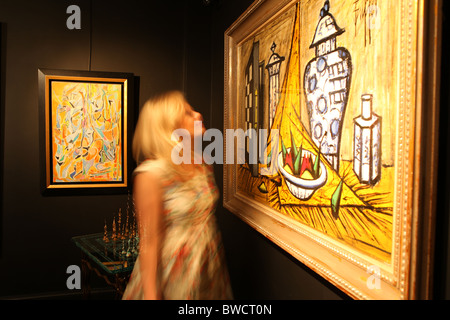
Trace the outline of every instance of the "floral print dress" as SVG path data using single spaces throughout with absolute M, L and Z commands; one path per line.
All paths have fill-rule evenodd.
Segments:
M 186 182 L 177 181 L 164 162 L 160 160 L 147 160 L 136 169 L 135 174 L 142 172 L 151 171 L 160 177 L 163 190 L 163 222 L 165 227 L 158 266 L 158 284 L 164 300 L 184 300 L 231 299 L 232 295 L 220 233 L 217 228 L 214 212 L 219 193 L 210 167 L 202 165 L 194 177 Z M 138 300 L 143 299 L 143 292 L 141 280 L 141 271 L 138 257 L 128 283 L 122 299 L 127 300 Z

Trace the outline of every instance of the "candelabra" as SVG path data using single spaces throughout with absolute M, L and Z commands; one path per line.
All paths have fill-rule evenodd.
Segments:
M 127 260 L 136 258 L 139 251 L 139 238 L 137 222 L 135 210 L 130 200 L 130 196 L 128 196 L 125 224 L 123 221 L 122 208 L 119 208 L 117 215 L 117 221 L 114 214 L 111 227 L 112 232 L 109 235 L 106 219 L 105 221 L 103 242 L 107 245 L 112 246 L 113 254 L 121 259 Z M 130 215 L 132 216 L 130 222 Z

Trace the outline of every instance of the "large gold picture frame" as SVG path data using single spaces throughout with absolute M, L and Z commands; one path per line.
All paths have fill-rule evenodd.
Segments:
M 351 297 L 357 299 L 422 299 L 431 297 L 432 286 L 433 238 L 437 165 L 439 66 L 441 1 L 339 0 L 297 1 L 287 0 L 257 0 L 225 33 L 225 140 L 226 161 L 224 167 L 224 206 L 269 239 Z M 230 130 L 246 134 L 229 135 Z
M 133 100 L 132 93 L 133 75 L 129 73 L 38 69 L 41 134 L 41 159 L 43 166 L 43 188 L 44 192 L 59 190 L 105 190 L 112 189 L 125 191 L 129 186 L 129 136 L 128 132 L 131 128 L 130 124 L 133 117 Z

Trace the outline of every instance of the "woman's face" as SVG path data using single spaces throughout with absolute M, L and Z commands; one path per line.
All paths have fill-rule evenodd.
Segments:
M 190 134 L 192 139 L 196 135 L 201 134 L 202 136 L 205 131 L 205 128 L 203 124 L 203 119 L 202 115 L 198 112 L 194 111 L 194 109 L 188 104 L 190 103 L 185 102 L 185 114 L 182 120 L 181 124 L 181 128 L 186 129 Z M 195 123 L 196 121 L 200 121 L 202 123 Z

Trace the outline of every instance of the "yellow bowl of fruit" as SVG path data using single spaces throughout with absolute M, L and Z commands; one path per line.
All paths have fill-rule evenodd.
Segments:
M 311 198 L 315 191 L 324 186 L 327 180 L 327 171 L 324 164 L 317 155 L 307 150 L 297 150 L 291 153 L 291 147 L 278 154 L 278 168 L 285 181 L 290 193 L 300 200 L 307 200 Z

